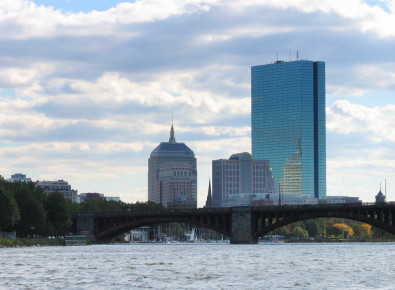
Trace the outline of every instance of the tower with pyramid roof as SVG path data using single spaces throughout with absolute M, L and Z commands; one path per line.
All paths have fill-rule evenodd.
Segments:
M 169 142 L 161 142 L 152 152 L 148 161 L 148 200 L 159 203 L 168 208 L 197 208 L 197 170 L 195 154 L 188 146 L 181 142 L 177 142 L 175 136 L 175 131 L 172 123 L 170 133 Z

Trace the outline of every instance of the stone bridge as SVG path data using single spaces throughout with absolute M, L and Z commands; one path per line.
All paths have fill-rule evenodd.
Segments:
M 228 236 L 232 244 L 252 244 L 258 242 L 258 238 L 279 227 L 302 220 L 325 217 L 338 217 L 367 223 L 395 235 L 395 202 L 378 204 L 348 204 L 320 205 L 276 206 L 254 207 L 213 208 L 191 209 L 170 209 L 157 212 L 135 213 L 127 211 L 113 212 L 80 213 L 73 215 L 74 229 L 77 234 L 85 234 L 93 241 L 103 242 L 110 240 L 118 235 L 139 227 L 163 223 L 170 223 L 174 222 L 191 224 L 213 230 Z

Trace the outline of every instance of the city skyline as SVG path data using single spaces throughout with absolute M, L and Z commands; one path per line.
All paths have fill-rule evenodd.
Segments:
M 126 202 L 147 200 L 147 159 L 154 146 L 167 139 L 173 107 L 178 141 L 186 143 L 195 153 L 198 163 L 198 207 L 205 204 L 212 160 L 226 158 L 235 152 L 251 152 L 250 107 L 250 67 L 280 60 L 295 60 L 297 52 L 300 59 L 322 60 L 326 62 L 327 168 L 327 195 L 343 195 L 358 196 L 365 201 L 373 201 L 381 183 L 386 177 L 389 199 L 395 200 L 395 134 L 392 130 L 395 126 L 395 58 L 392 53 L 395 48 L 395 7 L 392 2 L 376 1 L 341 3 L 334 1 L 262 1 L 247 4 L 242 1 L 172 1 L 104 1 L 27 1 L 15 0 L 0 4 L 0 130 L 0 174 L 7 178 L 20 171 L 35 180 L 66 180 L 80 192 L 99 192 L 119 196 Z

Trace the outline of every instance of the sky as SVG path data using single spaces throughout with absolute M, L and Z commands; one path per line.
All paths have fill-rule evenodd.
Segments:
M 196 154 L 198 167 L 198 206 L 203 206 L 206 199 L 212 160 L 229 158 L 232 153 L 251 152 L 250 127 L 251 66 L 271 63 L 277 60 L 295 60 L 298 51 L 300 59 L 324 61 L 326 66 L 327 190 L 327 195 L 359 196 L 365 202 L 372 201 L 386 178 L 388 200 L 395 199 L 395 1 L 323 0 L 166 0 L 106 1 L 84 0 L 12 0 L 0 0 L 0 174 L 6 178 L 15 173 L 23 173 L 34 180 L 65 180 L 80 193 L 97 192 L 110 196 L 118 196 L 125 202 L 147 201 L 148 160 L 150 153 L 160 142 L 168 141 L 173 111 L 176 141 L 185 142 Z

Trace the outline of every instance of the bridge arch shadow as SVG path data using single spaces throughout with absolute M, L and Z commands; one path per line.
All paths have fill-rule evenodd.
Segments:
M 168 223 L 179 223 L 188 224 L 212 230 L 221 234 L 228 236 L 231 234 L 231 211 L 229 210 L 214 211 L 206 210 L 193 210 L 189 212 L 179 211 L 170 211 L 148 214 L 116 214 L 112 215 L 107 213 L 102 215 L 96 213 L 94 218 L 95 222 L 95 238 L 99 241 L 109 240 L 119 235 L 143 226 L 150 226 Z
M 144 226 L 151 226 L 170 223 L 176 223 L 183 224 L 185 223 L 175 219 L 164 219 L 163 221 L 153 220 L 152 221 L 148 220 L 142 221 L 137 221 L 139 222 L 133 221 L 127 222 L 104 231 L 97 234 L 97 240 L 108 240 L 114 238 L 119 235 Z M 221 234 L 228 236 L 231 234 L 224 229 L 218 228 L 214 226 L 203 223 L 197 222 L 188 222 L 187 224 L 193 225 L 199 227 L 201 227 L 212 230 Z

